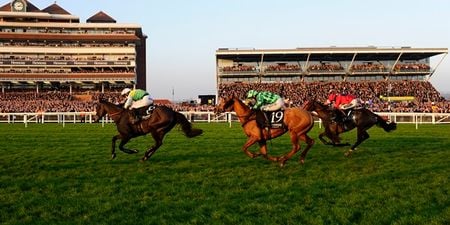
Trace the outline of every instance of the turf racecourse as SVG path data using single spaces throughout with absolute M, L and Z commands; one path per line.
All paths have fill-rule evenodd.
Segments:
M 449 178 L 450 174 L 450 125 L 420 125 L 417 131 L 413 125 L 401 124 L 395 132 L 387 133 L 376 127 L 369 129 L 370 139 L 362 144 L 352 158 L 346 158 L 342 155 L 348 148 L 332 148 L 319 143 L 317 136 L 319 130 L 316 126 L 310 135 L 317 141 L 308 155 L 304 167 L 298 163 L 299 153 L 284 168 L 260 158 L 250 160 L 241 150 L 245 138 L 239 125 L 198 123 L 194 125 L 205 130 L 203 135 L 193 139 L 186 139 L 177 128 L 173 129 L 166 138 L 164 144 L 148 162 L 139 163 L 144 149 L 153 143 L 149 137 L 134 139 L 128 146 L 140 149 L 138 154 L 128 155 L 119 151 L 116 160 L 110 160 L 110 142 L 115 130 L 114 125 L 86 124 L 30 124 L 26 129 L 23 124 L 0 124 L 0 224 L 269 224 L 450 224 Z M 268 143 L 272 154 L 286 152 L 290 147 L 288 135 Z M 352 132 L 344 135 L 344 139 L 353 142 L 356 135 Z

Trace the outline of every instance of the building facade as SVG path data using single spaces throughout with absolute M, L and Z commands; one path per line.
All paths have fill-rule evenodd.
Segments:
M 43 9 L 39 9 L 29 1 L 23 0 L 13 0 L 0 7 L 0 83 L 2 90 L 18 88 L 34 88 L 38 90 L 48 88 L 67 88 L 72 92 L 72 88 L 102 90 L 107 87 L 129 87 L 146 88 L 146 36 L 138 24 L 131 24 L 117 23 L 112 17 L 101 11 L 87 19 L 85 23 L 80 22 L 79 17 L 73 15 L 55 3 Z

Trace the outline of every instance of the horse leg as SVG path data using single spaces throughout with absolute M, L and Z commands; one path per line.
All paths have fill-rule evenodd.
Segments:
M 145 153 L 143 158 L 141 160 L 142 162 L 148 160 L 156 151 L 162 144 L 162 141 L 164 137 L 164 133 L 161 135 L 156 132 L 152 132 L 151 134 L 155 142 L 155 144 L 148 149 Z
M 319 134 L 319 140 L 321 140 L 321 142 L 325 145 L 331 145 L 334 143 L 329 142 L 324 138 L 322 137 L 327 136 L 329 138 L 326 131 Z
M 269 160 L 271 161 L 275 161 L 275 162 L 279 161 L 279 158 L 278 157 L 274 157 L 267 154 L 268 150 L 267 152 L 267 142 L 264 140 L 263 140 L 259 142 L 260 149 L 260 153 L 262 153 L 259 155 L 263 155 L 264 158 Z
M 329 132 L 327 135 L 328 138 L 332 141 L 332 145 L 336 147 L 350 145 L 348 144 L 341 144 L 341 138 L 339 136 L 340 133 L 342 133 L 339 129 L 339 125 L 337 123 L 333 123 L 332 127 L 330 127 Z
M 300 150 L 300 146 L 297 134 L 296 134 L 292 132 L 291 131 L 290 135 L 292 147 L 291 151 L 279 158 L 280 166 L 280 167 L 284 167 L 285 164 L 287 160 L 288 160 Z
M 121 138 L 120 137 L 120 135 L 115 135 L 114 137 L 113 135 L 112 142 L 112 147 L 111 152 L 112 156 L 111 154 L 111 159 L 115 159 L 116 155 L 115 151 L 115 147 L 117 139 Z
M 129 138 L 123 138 L 123 136 L 119 145 L 119 149 L 123 152 L 128 153 L 126 154 L 131 154 L 138 153 L 138 150 L 130 149 L 125 148 L 124 145 L 131 139 Z
M 369 138 L 369 135 L 365 129 L 359 129 L 358 127 L 357 134 L 357 140 L 354 145 L 350 147 L 352 148 L 345 153 L 345 156 L 349 157 L 356 148 L 358 146 L 365 140 Z
M 250 157 L 250 158 L 254 158 L 260 156 L 260 154 L 250 152 L 248 149 L 248 148 L 257 142 L 257 139 L 253 138 L 250 137 L 244 145 L 242 149 L 246 155 Z
M 307 145 L 303 151 L 302 152 L 300 158 L 300 163 L 303 164 L 305 163 L 305 159 L 308 152 L 310 148 L 314 145 L 315 141 L 306 134 L 304 134 L 300 136 L 300 137 Z

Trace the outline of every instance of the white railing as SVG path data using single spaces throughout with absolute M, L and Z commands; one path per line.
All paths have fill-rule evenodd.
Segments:
M 44 112 L 42 113 L 0 113 L 0 123 L 24 123 L 26 127 L 30 123 L 61 123 L 64 127 L 66 123 L 93 123 L 95 112 Z M 379 115 L 391 121 L 398 123 L 403 123 L 416 124 L 416 129 L 419 124 L 450 124 L 450 113 L 396 113 L 380 112 Z M 181 113 L 187 117 L 190 122 L 226 122 L 230 123 L 239 121 L 234 112 L 230 112 L 218 114 L 211 112 L 182 111 Z M 102 119 L 102 123 L 112 123 L 112 120 L 107 116 Z M 315 120 L 320 124 L 320 119 Z

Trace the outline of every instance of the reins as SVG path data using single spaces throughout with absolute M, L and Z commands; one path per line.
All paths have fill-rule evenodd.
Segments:
M 247 113 L 244 115 L 237 115 L 237 114 L 236 112 L 236 117 L 240 118 L 244 118 L 245 120 L 242 124 L 241 126 L 244 127 L 247 123 L 251 121 L 250 118 L 254 113 L 252 110 L 249 110 L 248 113 Z M 241 105 L 241 107 L 245 108 L 244 107 L 244 106 Z M 233 100 L 236 101 L 236 100 L 237 99 Z
M 115 116 L 121 113 L 123 111 L 117 111 L 119 112 L 112 113 L 108 113 L 111 117 Z

